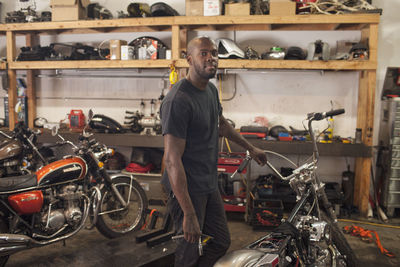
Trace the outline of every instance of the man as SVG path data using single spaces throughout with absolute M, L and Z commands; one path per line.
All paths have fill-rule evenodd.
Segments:
M 172 190 L 167 205 L 174 222 L 175 229 L 178 235 L 183 234 L 184 238 L 179 238 L 175 255 L 175 266 L 212 266 L 220 257 L 224 255 L 230 244 L 230 238 L 222 199 L 218 190 L 217 177 L 218 139 L 219 135 L 225 136 L 248 150 L 253 158 L 260 164 L 267 162 L 265 153 L 252 145 L 236 132 L 223 116 L 217 89 L 209 80 L 215 76 L 218 65 L 218 53 L 214 42 L 207 37 L 198 37 L 189 42 L 187 49 L 187 61 L 189 65 L 189 70 L 187 76 L 176 84 L 166 96 L 161 106 L 162 130 L 164 138 L 164 157 L 166 169 L 162 181 L 167 190 Z M 212 241 L 204 247 L 203 256 L 199 255 L 198 241 L 202 233 L 213 237 Z

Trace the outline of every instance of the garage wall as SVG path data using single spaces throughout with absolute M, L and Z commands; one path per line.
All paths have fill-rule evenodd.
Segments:
M 253 123 L 255 116 L 265 116 L 271 125 L 281 125 L 288 127 L 302 128 L 302 121 L 306 113 L 314 111 L 325 111 L 331 108 L 346 108 L 346 114 L 335 119 L 335 134 L 345 137 L 354 136 L 356 122 L 358 79 L 358 72 L 343 72 L 251 70 L 229 70 L 222 83 L 222 97 L 225 116 L 235 121 L 237 127 Z M 138 110 L 144 98 L 146 114 L 150 112 L 150 99 L 157 99 L 163 90 L 167 92 L 168 85 L 166 79 L 168 72 L 164 70 L 139 70 L 114 71 L 102 71 L 103 78 L 95 78 L 91 76 L 99 72 L 77 71 L 62 71 L 66 74 L 73 75 L 73 78 L 52 78 L 53 71 L 43 71 L 37 83 L 38 106 L 37 114 L 46 118 L 50 121 L 58 121 L 64 118 L 71 109 L 83 109 L 86 113 L 90 107 L 97 113 L 107 114 L 122 123 L 125 110 Z M 334 54 L 337 40 L 347 40 L 356 41 L 360 39 L 360 32 L 286 32 L 206 32 L 190 33 L 190 38 L 196 35 L 208 35 L 213 38 L 227 37 L 235 40 L 243 50 L 249 44 L 260 53 L 264 52 L 272 46 L 279 45 L 283 47 L 294 45 L 306 48 L 309 43 L 319 39 L 329 43 Z M 381 19 L 379 35 L 377 94 L 375 117 L 375 143 L 377 143 L 380 111 L 379 98 L 387 66 L 400 66 L 399 54 L 394 51 L 399 43 L 400 23 L 394 10 L 399 10 L 400 2 L 395 0 L 374 0 L 373 4 L 385 10 Z M 91 45 L 97 45 L 107 39 L 121 39 L 130 41 L 139 36 L 152 35 L 164 41 L 168 45 L 172 44 L 168 33 L 155 33 L 124 33 L 101 35 L 96 34 L 84 35 L 41 36 L 41 46 L 54 42 L 82 42 Z M 347 163 L 345 158 L 322 158 L 320 171 L 326 180 L 340 180 L 341 172 L 345 170 Z M 112 0 L 95 1 L 106 7 L 116 16 L 117 11 L 122 10 L 126 13 L 126 7 L 131 1 L 127 0 L 113 1 Z M 27 5 L 16 1 L 3 1 L 1 17 L 4 21 L 5 12 L 18 9 L 22 5 Z M 183 1 L 164 1 L 171 5 L 181 14 L 186 13 Z M 36 1 L 38 11 L 50 10 L 48 6 L 50 1 Z M 0 56 L 5 56 L 5 36 L 0 36 Z M 16 42 L 20 46 L 24 45 L 24 38 L 18 37 Z M 256 175 L 265 171 L 257 167 L 253 169 Z M 316 128 L 322 131 L 326 124 L 322 122 Z M 296 161 L 303 161 L 303 157 L 291 157 Z M 0 103 L 0 116 L 4 116 L 3 108 Z M 154 75 L 154 78 L 139 78 L 144 76 Z M 220 88 L 220 81 L 212 80 Z M 158 1 L 141 1 L 151 4 Z M 354 159 L 347 159 L 352 166 Z M 112 78 L 120 74 L 121 78 Z M 3 90 L 0 96 L 4 96 Z

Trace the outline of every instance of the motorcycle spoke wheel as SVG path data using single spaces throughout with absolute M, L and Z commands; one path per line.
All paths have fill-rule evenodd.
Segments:
M 113 179 L 113 183 L 125 201 L 130 203 L 128 205 L 125 209 L 111 191 L 103 190 L 103 196 L 101 200 L 99 213 L 106 213 L 98 217 L 99 218 L 96 225 L 99 231 L 105 236 L 109 238 L 114 238 L 140 229 L 143 224 L 145 217 L 145 213 L 148 205 L 145 193 L 139 184 L 134 180 L 130 185 L 130 179 L 126 177 L 122 177 Z M 111 211 L 114 210 L 120 210 L 108 213 L 106 212 Z
M 334 245 L 345 258 L 344 260 L 347 267 L 355 267 L 359 265 L 357 263 L 358 261 L 354 252 L 351 248 L 342 232 L 338 226 L 339 225 L 335 224 L 325 212 L 321 211 L 321 216 L 324 221 L 328 222 L 331 228 L 331 233 L 330 231 L 332 241 Z

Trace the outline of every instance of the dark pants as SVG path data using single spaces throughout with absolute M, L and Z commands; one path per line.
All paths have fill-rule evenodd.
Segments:
M 177 239 L 177 248 L 175 254 L 175 267 L 184 267 L 197 266 L 212 267 L 217 260 L 225 254 L 230 245 L 230 236 L 227 224 L 226 216 L 221 196 L 218 190 L 214 192 L 206 195 L 196 196 L 191 196 L 191 198 L 200 226 L 202 233 L 213 237 L 212 241 L 208 242 L 206 246 L 203 247 L 203 255 L 199 257 L 199 252 L 198 243 L 189 243 L 183 239 Z M 168 204 L 168 208 L 173 220 L 176 233 L 178 235 L 183 233 L 183 213 L 177 200 L 175 197 L 170 197 Z

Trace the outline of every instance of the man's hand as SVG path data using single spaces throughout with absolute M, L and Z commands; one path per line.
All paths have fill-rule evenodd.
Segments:
M 201 232 L 197 217 L 195 213 L 191 213 L 191 214 L 184 215 L 183 224 L 183 228 L 184 238 L 187 242 L 192 243 L 199 242 L 199 239 L 201 235 Z
M 262 150 L 256 147 L 251 148 L 249 151 L 251 158 L 255 160 L 259 165 L 264 166 L 267 162 L 267 160 L 266 153 Z

